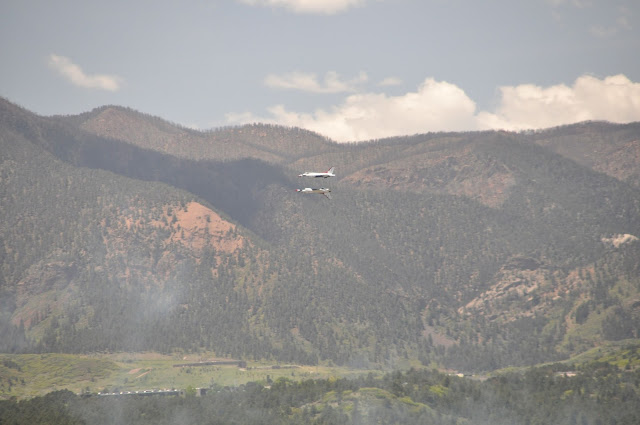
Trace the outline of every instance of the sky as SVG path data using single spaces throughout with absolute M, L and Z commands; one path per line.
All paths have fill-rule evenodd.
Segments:
M 429 132 L 498 129 L 514 131 L 552 127 L 591 119 L 622 123 L 640 121 L 640 0 L 309 0 L 4 0 L 0 1 L 0 96 L 40 115 L 74 115 L 105 105 L 120 105 L 188 127 L 204 130 L 260 122 L 305 128 L 339 142 L 358 141 Z

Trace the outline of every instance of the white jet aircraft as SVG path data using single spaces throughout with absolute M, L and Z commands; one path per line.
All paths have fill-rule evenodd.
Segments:
M 302 189 L 296 189 L 296 192 L 305 193 L 318 193 L 322 194 L 328 198 L 328 199 L 332 199 L 330 195 L 331 190 L 328 188 L 306 188 Z
M 335 172 L 335 167 L 331 167 L 328 171 L 324 172 L 305 172 L 303 173 L 298 175 L 298 177 L 312 177 L 316 178 L 320 177 L 322 178 L 335 177 L 334 170 Z

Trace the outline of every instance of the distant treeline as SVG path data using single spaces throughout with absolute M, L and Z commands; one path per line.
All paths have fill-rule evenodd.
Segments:
M 179 423 L 183 425 L 222 424 L 325 424 L 441 424 L 468 423 L 476 425 L 528 424 L 633 425 L 640 423 L 640 370 L 625 373 L 606 363 L 592 363 L 572 373 L 567 373 L 567 366 L 560 365 L 531 369 L 523 373 L 511 373 L 481 381 L 451 376 L 434 371 L 413 369 L 406 372 L 393 372 L 379 379 L 370 375 L 352 379 L 308 380 L 296 383 L 283 378 L 266 387 L 259 383 L 251 383 L 235 388 L 213 388 L 204 396 L 196 397 L 194 391 L 187 390 L 184 396 L 165 397 L 155 396 L 114 398 L 108 397 L 82 397 L 65 390 L 23 401 L 8 400 L 0 401 L 0 423 L 16 425 L 89 424 L 93 425 L 120 424 L 149 424 L 158 425 Z

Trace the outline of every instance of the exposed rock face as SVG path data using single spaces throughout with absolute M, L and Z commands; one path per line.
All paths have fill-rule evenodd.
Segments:
M 204 246 L 212 246 L 216 251 L 230 253 L 239 248 L 243 247 L 244 239 L 235 235 L 236 226 L 223 219 L 215 212 L 209 208 L 197 202 L 190 202 L 184 209 L 180 208 L 173 212 L 173 216 L 169 216 L 169 207 L 165 208 L 164 212 L 168 222 L 168 227 L 171 231 L 171 235 L 168 239 L 172 242 L 179 242 L 188 247 L 197 251 L 201 250 Z M 154 224 L 162 226 L 162 222 L 155 222 Z
M 623 245 L 632 243 L 636 242 L 640 239 L 634 235 L 626 234 L 618 234 L 606 239 L 605 237 L 601 238 L 602 242 L 613 247 L 618 248 Z
M 170 276 L 174 275 L 181 260 L 187 257 L 198 259 L 204 248 L 213 248 L 217 255 L 232 253 L 246 244 L 245 239 L 236 233 L 236 225 L 225 220 L 213 210 L 193 200 L 185 205 L 165 205 L 158 219 L 149 219 L 149 211 L 133 209 L 122 210 L 116 220 L 103 221 L 103 246 L 99 247 L 92 253 L 87 253 L 88 258 L 103 251 L 112 277 L 124 284 L 129 284 L 135 280 L 149 282 L 162 286 Z M 28 328 L 40 316 L 44 317 L 55 311 L 62 311 L 78 290 L 78 285 L 86 285 L 85 277 L 79 275 L 75 261 L 48 260 L 44 259 L 28 269 L 23 279 L 17 284 L 16 297 L 17 310 L 11 321 L 17 325 L 22 321 Z M 169 244 L 180 244 L 181 249 L 169 249 Z M 104 266 L 97 266 L 95 270 L 103 270 Z M 132 238 L 134 232 L 137 236 Z

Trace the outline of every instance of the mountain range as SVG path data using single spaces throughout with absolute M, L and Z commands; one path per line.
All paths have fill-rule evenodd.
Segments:
M 536 131 L 510 132 L 427 133 L 358 143 L 337 143 L 307 130 L 260 124 L 198 132 L 128 108 L 108 105 L 79 115 L 42 117 L 0 98 L 0 350 L 4 352 L 189 351 L 210 350 L 221 356 L 314 364 L 322 361 L 358 367 L 394 367 L 406 360 L 476 371 L 563 359 L 608 342 L 638 337 L 640 318 L 640 123 L 588 122 Z M 294 189 L 320 183 L 296 176 L 303 171 L 323 171 L 334 165 L 338 177 L 320 182 L 332 189 L 332 199 L 296 193 Z

